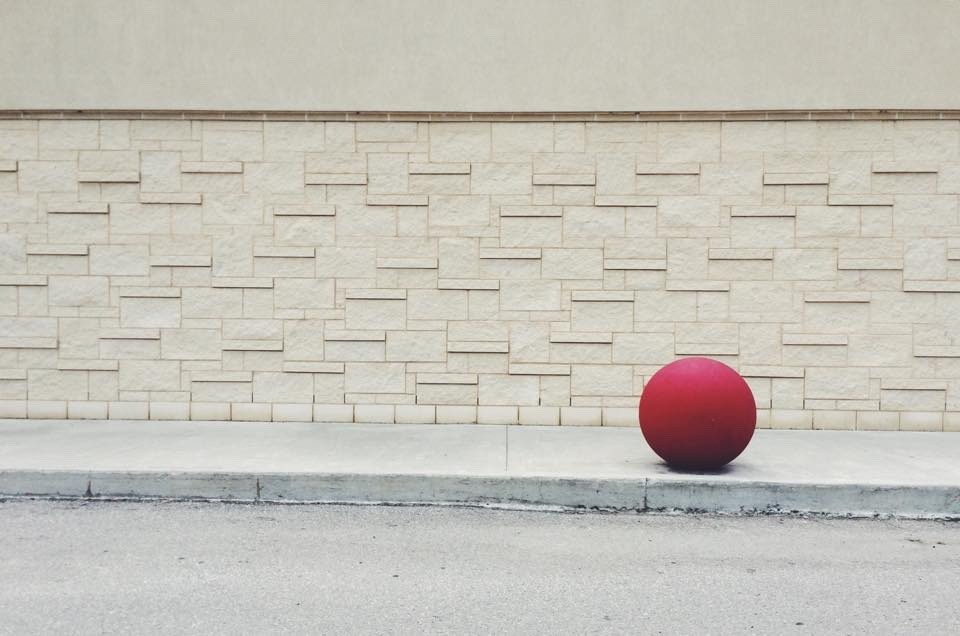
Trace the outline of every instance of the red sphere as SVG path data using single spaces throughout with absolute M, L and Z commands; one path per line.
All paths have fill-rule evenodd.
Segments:
M 651 377 L 644 388 L 639 405 L 639 421 L 644 437 L 655 453 L 672 466 L 685 469 L 700 470 L 716 469 L 735 459 L 747 446 L 753 435 L 756 422 L 756 404 L 749 386 L 735 370 L 724 364 L 708 358 L 694 357 L 681 359 L 664 366 Z

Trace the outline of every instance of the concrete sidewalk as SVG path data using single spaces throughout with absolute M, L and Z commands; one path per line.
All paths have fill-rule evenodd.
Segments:
M 644 511 L 700 511 L 730 513 L 806 512 L 848 515 L 960 518 L 960 433 L 799 431 L 758 430 L 748 450 L 736 461 L 716 474 L 671 471 L 648 449 L 639 430 L 623 428 L 205 422 L 0 420 L 0 496 L 209 499 L 246 501 L 473 504 Z

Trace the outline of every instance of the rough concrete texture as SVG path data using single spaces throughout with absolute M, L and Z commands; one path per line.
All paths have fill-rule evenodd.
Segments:
M 128 422 L 16 421 L 5 421 L 0 428 L 0 494 L 11 496 L 196 499 L 253 501 L 464 504 L 646 511 L 667 510 L 754 513 L 807 512 L 855 516 L 960 517 L 960 436 L 930 433 L 759 431 L 748 450 L 731 465 L 711 474 L 672 471 L 648 449 L 638 429 L 486 426 L 370 425 L 345 424 L 148 422 L 132 426 Z
M 920 4 L 891 0 L 659 0 L 593 0 L 589 2 L 487 0 L 481 4 L 440 0 L 357 2 L 349 0 L 178 0 L 175 9 L 162 0 L 99 0 L 95 2 L 2 0 L 0 28 L 0 108 L 138 109 L 419 110 L 439 111 L 700 110 L 821 108 L 960 108 L 960 68 L 948 61 L 960 57 L 960 47 L 951 27 L 960 21 L 960 6 L 950 0 L 926 0 Z
M 694 517 L 575 514 L 428 508 L 124 503 L 4 502 L 0 506 L 0 633 L 318 633 L 359 634 L 470 633 L 511 634 L 605 633 L 724 634 L 953 634 L 960 631 L 955 592 L 960 584 L 960 527 L 955 522 Z

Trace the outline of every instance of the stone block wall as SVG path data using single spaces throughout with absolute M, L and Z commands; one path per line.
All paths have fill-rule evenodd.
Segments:
M 404 121 L 271 121 L 269 116 L 229 121 L 177 119 L 0 119 L 0 417 L 155 418 L 635 425 L 635 404 L 648 376 L 679 356 L 710 356 L 740 369 L 757 397 L 760 427 L 960 430 L 960 122 L 956 119 L 835 121 Z

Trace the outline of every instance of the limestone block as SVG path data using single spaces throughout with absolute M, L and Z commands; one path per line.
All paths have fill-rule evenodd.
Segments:
M 376 250 L 371 248 L 351 247 L 317 247 L 316 254 L 317 276 L 325 278 L 376 278 Z
M 893 222 L 895 235 L 910 236 L 921 235 L 924 227 L 950 225 L 956 225 L 958 221 L 958 205 L 956 196 L 930 195 L 904 195 L 895 195 L 893 209 Z
M 407 193 L 409 189 L 408 168 L 408 159 L 406 154 L 392 153 L 374 153 L 368 155 L 368 194 L 390 194 Z
M 250 401 L 252 397 L 252 383 L 248 381 L 198 381 L 194 380 L 191 384 L 191 402 L 231 402 Z
M 860 234 L 861 222 L 861 208 L 850 206 L 798 206 L 796 213 L 796 231 L 797 237 L 821 237 L 825 238 L 848 237 L 855 237 Z
M 632 302 L 596 302 L 574 301 L 572 307 L 571 328 L 576 331 L 609 331 L 628 332 L 633 331 L 634 307 Z
M 857 420 L 856 424 L 857 430 L 890 430 L 894 431 L 899 429 L 899 413 L 895 412 L 867 411 L 857 412 Z
M 947 412 L 943 414 L 943 430 L 946 432 L 960 432 L 960 413 L 956 412 Z
M 847 350 L 848 362 L 853 366 L 892 367 L 899 366 L 903 367 L 912 365 L 913 339 L 910 335 L 885 334 L 881 335 L 850 334 Z
M 277 193 L 293 193 L 302 192 L 304 188 L 304 167 L 302 162 L 287 161 L 289 162 L 249 162 L 244 165 L 243 182 L 244 192 L 266 194 Z
M 140 188 L 142 192 L 177 192 L 181 191 L 180 153 L 176 152 L 150 151 L 144 151 L 140 153 L 139 167 L 140 175 Z
M 163 205 L 132 203 L 115 203 L 110 205 L 109 226 L 111 234 L 129 234 L 133 235 L 154 234 L 168 235 L 171 231 L 171 209 L 169 205 Z M 62 241 L 74 243 L 78 242 L 78 237 Z M 104 238 L 97 242 L 106 242 L 105 233 Z
M 945 239 L 906 239 L 904 243 L 903 275 L 905 279 L 947 279 L 947 243 Z
M 235 122 L 204 122 L 202 134 L 202 157 L 204 161 L 261 161 L 263 157 L 263 139 L 262 124 L 256 124 L 248 130 L 232 129 Z
M 231 403 L 231 420 L 236 421 L 270 421 L 272 416 L 272 409 L 270 404 L 258 403 Z
M 551 153 L 554 149 L 554 123 L 527 123 L 513 122 L 501 123 L 497 122 L 491 125 L 492 132 L 491 147 L 494 155 L 508 154 Z
M 50 276 L 48 287 L 49 301 L 51 305 L 58 306 L 100 307 L 109 305 L 109 279 L 102 276 Z
M 932 126 L 925 122 L 896 122 L 894 129 L 894 152 L 897 159 L 906 161 L 917 160 L 956 161 L 960 158 L 960 131 L 954 126 L 946 127 Z
M 95 149 L 99 148 L 99 122 L 95 120 L 41 120 L 39 124 L 39 148 L 43 150 L 72 150 Z
M 598 407 L 583 407 L 565 406 L 560 408 L 560 424 L 563 426 L 602 426 L 602 409 Z
M 7 223 L 29 223 L 36 222 L 38 217 L 37 197 L 30 195 L 25 195 L 10 193 L 4 193 L 0 195 L 0 222 Z
M 539 405 L 539 380 L 538 376 L 504 375 L 496 375 L 480 374 L 479 379 L 479 385 L 478 397 L 480 405 L 504 405 L 508 406 L 521 405 Z
M 35 125 L 30 129 L 12 129 L 0 128 L 0 157 L 7 159 L 36 159 L 38 147 L 38 134 Z
M 802 379 L 786 378 L 771 378 L 771 404 L 774 409 L 802 409 L 804 406 L 804 384 Z
M 180 326 L 181 312 L 180 298 L 122 297 L 120 301 L 120 318 L 121 326 L 133 328 L 171 328 Z
M 673 292 L 657 290 L 653 291 L 637 291 L 634 309 L 634 317 L 637 322 L 664 322 L 696 320 L 697 310 L 697 294 L 693 292 Z
M 314 404 L 313 420 L 319 422 L 353 422 L 353 405 L 337 404 Z
M 348 205 L 339 205 L 337 209 L 335 225 L 336 236 L 340 239 L 348 237 L 397 236 L 397 215 L 396 208 L 384 206 Z
M 313 404 L 294 404 L 276 403 L 272 405 L 272 421 L 304 422 L 308 422 L 312 421 L 313 415 Z
M 543 249 L 542 254 L 542 276 L 546 279 L 601 279 L 603 275 L 603 251 L 599 249 Z
M 274 340 L 279 336 L 283 341 L 284 359 L 289 360 L 322 360 L 324 355 L 323 320 L 288 320 L 283 322 L 282 331 L 279 335 L 273 330 L 263 334 L 265 339 Z M 229 333 L 225 324 L 224 334 L 225 338 Z M 250 337 L 256 337 L 257 333 L 250 333 Z
M 33 419 L 63 419 L 67 417 L 67 402 L 62 400 L 31 400 L 26 402 L 26 417 Z
M 27 417 L 27 400 L 9 400 L 5 399 L 0 401 L 0 418 L 9 419 L 21 419 Z
M 774 278 L 781 280 L 832 280 L 836 279 L 837 263 L 836 251 L 829 249 L 776 249 L 774 255 Z
M 332 361 L 355 362 L 381 362 L 386 360 L 385 347 L 385 341 L 377 341 L 359 340 L 355 341 L 341 340 L 333 340 L 324 342 L 324 359 Z
M 360 423 L 393 423 L 395 420 L 395 405 L 356 404 L 354 408 L 354 421 Z
M 944 414 L 941 412 L 906 412 L 900 414 L 900 423 L 899 430 L 906 431 L 943 431 L 943 418 Z
M 183 318 L 238 318 L 242 316 L 242 289 L 215 289 L 183 288 L 181 302 L 182 314 Z
M 502 247 L 561 247 L 563 240 L 562 227 L 562 218 L 535 218 L 531 217 L 519 218 L 502 217 L 500 221 L 501 243 Z
M 264 207 L 262 197 L 256 194 L 230 194 L 210 193 L 204 197 L 202 205 L 202 218 L 204 224 L 231 225 L 240 225 L 261 224 L 264 219 Z
M 731 247 L 738 248 L 765 248 L 776 247 L 789 248 L 795 245 L 795 220 L 791 217 L 737 217 L 730 220 L 730 239 Z
M 615 333 L 613 337 L 612 362 L 623 364 L 661 365 L 671 361 L 674 356 L 674 334 L 667 332 L 655 333 Z
M 527 163 L 483 163 L 472 166 L 470 185 L 470 193 L 476 195 L 517 195 L 530 194 L 532 190 L 532 180 L 531 165 Z
M 513 425 L 518 424 L 519 419 L 518 406 L 477 406 L 477 424 L 507 425 Z
M 17 175 L 19 192 L 58 192 L 63 193 L 76 192 L 78 175 L 76 162 L 71 161 L 19 161 Z
M 253 402 L 276 403 L 286 403 L 309 404 L 313 402 L 314 394 L 313 378 L 310 374 L 273 372 L 254 372 L 253 377 Z
M 95 275 L 132 276 L 145 276 L 149 274 L 149 258 L 147 245 L 92 245 L 89 249 L 89 273 Z
M 140 152 L 133 150 L 99 150 L 95 151 L 79 151 L 79 171 L 84 172 L 100 172 L 104 173 L 111 172 L 139 172 L 140 166 Z
M 519 425 L 536 426 L 555 426 L 560 424 L 560 411 L 559 407 L 553 406 L 519 406 L 518 421 Z
M 541 280 L 519 281 L 504 280 L 501 285 L 500 296 L 501 309 L 509 311 L 552 311 L 560 309 L 561 286 L 559 281 Z
M 784 122 L 768 121 L 731 121 L 721 123 L 721 144 L 724 153 L 776 152 L 784 150 L 786 142 L 786 131 Z
M 107 419 L 108 415 L 108 403 L 99 401 L 69 401 L 67 404 L 67 417 L 70 419 Z
M 549 325 L 542 323 L 514 322 L 509 329 L 509 350 L 511 362 L 544 362 L 549 359 L 550 343 L 549 339 L 550 333 Z M 498 337 L 502 332 L 496 330 L 489 334 Z M 455 337 L 453 327 L 455 323 L 451 323 L 451 338 Z
M 430 160 L 434 162 L 483 162 L 489 160 L 491 152 L 491 123 L 459 122 L 449 123 L 435 123 L 430 126 Z
M 119 390 L 144 391 L 177 391 L 181 389 L 180 376 L 180 362 L 175 360 L 121 360 L 119 366 Z
M 335 242 L 335 219 L 327 217 L 295 216 L 282 216 L 274 218 L 275 238 L 277 244 L 307 246 L 332 246 Z
M 436 361 L 443 362 L 446 358 L 446 331 L 391 331 L 386 333 L 386 360 L 402 362 L 427 362 Z
M 594 207 L 568 207 L 564 209 L 563 224 L 564 240 L 574 242 L 573 247 L 601 247 L 603 239 L 625 236 L 625 213 L 623 208 L 617 207 L 598 208 Z
M 452 226 L 456 227 L 465 226 L 484 226 L 490 223 L 491 217 L 489 196 L 480 195 L 436 195 L 429 197 L 429 223 L 433 226 Z
M 881 151 L 894 149 L 889 139 L 882 131 L 884 122 L 878 121 L 861 122 L 839 121 L 817 121 L 816 126 L 816 134 L 818 145 L 823 149 L 841 151 Z
M 769 419 L 770 428 L 775 429 L 795 429 L 808 430 L 813 428 L 813 412 L 809 411 L 789 409 L 771 409 Z
M 4 234 L 0 236 L 0 271 L 4 274 L 25 273 L 27 264 L 26 245 L 26 237 L 14 234 Z
M 633 394 L 633 372 L 631 367 L 626 365 L 578 365 L 573 366 L 571 370 L 571 391 L 572 395 L 595 396 L 624 396 Z
M 659 122 L 658 126 L 657 139 L 657 162 L 715 162 L 720 160 L 721 138 L 721 124 L 717 122 Z
M 854 411 L 843 411 L 819 410 L 813 412 L 813 428 L 819 430 L 856 430 L 856 417 L 857 413 Z
M 945 392 L 941 390 L 912 390 L 882 389 L 880 397 L 881 410 L 888 411 L 930 411 L 941 412 L 945 410 Z
M 325 122 L 282 122 L 263 122 L 263 159 L 270 161 L 295 161 L 303 158 L 303 153 L 307 152 L 316 153 L 323 152 L 325 148 Z
M 805 379 L 805 397 L 809 399 L 865 399 L 870 397 L 869 372 L 866 368 L 841 368 L 813 367 L 806 370 Z
M 636 157 L 632 154 L 622 154 L 602 153 L 597 155 L 596 162 L 596 193 L 604 195 L 623 195 L 636 193 Z
M 345 364 L 345 391 L 355 393 L 403 393 L 406 387 L 405 367 L 404 363 L 363 363 L 357 362 Z
M 277 278 L 274 283 L 274 289 L 275 307 L 280 308 L 292 308 L 315 309 L 334 307 L 334 280 L 326 278 L 319 279 L 307 278 L 300 279 L 288 278 Z M 286 259 L 290 260 L 306 260 L 304 259 Z
M 221 421 L 230 419 L 230 407 L 229 403 L 223 402 L 190 402 L 190 419 L 204 421 Z
M 221 329 L 162 329 L 160 342 L 161 346 L 161 358 L 171 360 L 221 360 Z
M 47 369 L 30 369 L 27 375 L 27 396 L 29 400 L 86 400 L 88 396 L 88 374 L 84 371 L 71 371 Z
M 763 187 L 763 167 L 759 160 L 753 161 L 714 163 L 701 163 L 700 192 L 704 194 L 735 195 L 761 196 Z
M 602 426 L 609 427 L 636 427 L 638 424 L 637 409 L 633 406 L 629 407 L 604 407 L 602 410 Z
M 467 319 L 467 292 L 462 290 L 410 290 L 408 294 L 407 307 L 407 318 L 413 320 L 462 320 Z
M 475 406 L 478 401 L 478 384 L 431 384 L 417 383 L 416 388 L 416 398 L 418 404 L 433 404 L 438 405 L 438 423 L 455 423 L 453 422 L 440 422 L 441 413 L 439 405 L 471 405 Z M 475 411 L 473 417 L 475 418 Z
M 407 186 L 410 193 L 423 195 L 440 194 L 450 195 L 463 194 L 470 194 L 469 164 L 462 164 L 466 165 L 467 174 L 424 174 L 412 171 L 433 169 L 432 166 L 461 165 L 461 164 L 423 164 L 419 166 L 410 166 L 411 173 L 407 179 Z M 431 166 L 429 169 L 422 166 Z
M 342 404 L 345 398 L 344 389 L 344 376 L 342 373 L 334 374 L 314 374 L 314 401 L 318 403 L 337 403 Z
M 400 299 L 347 299 L 346 304 L 346 324 L 348 329 L 383 329 L 400 330 L 406 327 L 406 302 Z
M 666 267 L 669 279 L 682 280 L 703 280 L 709 277 L 709 263 L 708 259 L 709 249 L 707 240 L 698 238 L 670 238 L 668 242 L 668 247 Z
M 432 424 L 436 422 L 436 406 L 432 405 L 395 405 L 395 421 L 399 424 Z

